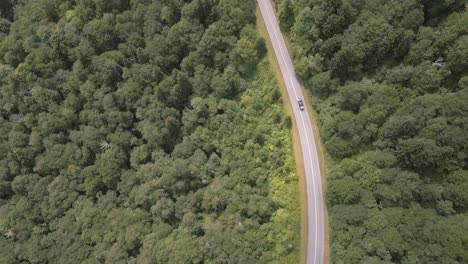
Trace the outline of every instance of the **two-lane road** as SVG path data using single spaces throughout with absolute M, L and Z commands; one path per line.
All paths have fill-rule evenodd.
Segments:
M 305 104 L 304 112 L 299 108 L 298 101 L 303 100 L 303 96 L 290 56 L 280 29 L 270 0 L 257 0 L 262 16 L 267 28 L 269 36 L 273 45 L 274 51 L 282 73 L 293 110 L 294 118 L 296 122 L 298 130 L 304 162 L 306 182 L 308 219 L 307 224 L 307 264 L 322 264 L 324 257 L 324 207 L 323 203 L 321 179 L 318 156 L 310 117 Z

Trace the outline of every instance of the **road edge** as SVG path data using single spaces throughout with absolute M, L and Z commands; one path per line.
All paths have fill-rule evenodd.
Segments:
M 320 134 L 317 121 L 317 114 L 314 109 L 312 102 L 313 98 L 307 88 L 301 83 L 299 84 L 304 95 L 304 99 L 309 113 L 314 134 L 314 138 L 317 148 L 319 163 L 321 174 L 322 194 L 324 203 L 324 256 L 323 263 L 328 264 L 330 261 L 330 232 L 328 210 L 326 199 L 327 182 L 328 168 L 327 164 L 329 163 Z M 299 183 L 301 207 L 301 248 L 300 255 L 301 263 L 306 263 L 307 257 L 307 236 L 303 236 L 302 234 L 307 234 L 307 197 L 305 175 L 303 159 L 296 122 L 294 121 L 291 128 L 293 145 L 296 161 L 296 170 L 299 177 Z M 260 34 L 265 40 L 267 44 L 269 61 L 273 71 L 277 79 L 282 95 L 285 109 L 290 117 L 292 117 L 292 108 L 278 62 L 273 50 L 271 40 L 266 29 L 262 15 L 257 4 L 256 10 L 257 24 Z M 290 51 L 289 39 L 285 35 L 286 46 L 292 56 L 294 53 Z M 270 0 L 274 8 L 275 6 L 274 0 Z M 273 9 L 276 14 L 276 8 Z
M 301 84 L 301 89 L 304 95 L 305 102 L 309 107 L 307 108 L 311 119 L 312 128 L 314 133 L 314 139 L 316 144 L 319 163 L 321 174 L 322 194 L 324 203 L 323 207 L 324 207 L 324 254 L 323 264 L 328 264 L 330 261 L 330 246 L 329 225 L 328 208 L 326 200 L 327 180 L 329 159 L 327 159 L 327 155 L 324 146 L 323 142 L 320 136 L 320 131 L 318 126 L 317 115 L 314 109 L 312 102 L 313 98 L 310 93 L 310 91 L 305 88 L 303 84 Z
M 293 111 L 285 85 L 285 82 L 281 73 L 279 64 L 273 50 L 272 44 L 268 34 L 267 29 L 258 5 L 256 5 L 256 11 L 257 27 L 259 34 L 266 42 L 268 52 L 267 53 L 269 63 L 275 76 L 282 95 L 284 109 L 289 117 L 292 121 L 291 133 L 296 167 L 296 172 L 299 178 L 298 185 L 300 197 L 301 225 L 300 248 L 300 259 L 301 263 L 306 263 L 307 253 L 307 197 L 305 175 L 304 164 L 296 121 L 294 120 L 292 112 Z

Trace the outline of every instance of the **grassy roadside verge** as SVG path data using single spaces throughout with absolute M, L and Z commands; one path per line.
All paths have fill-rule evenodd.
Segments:
M 292 127 L 291 129 L 293 145 L 294 155 L 296 163 L 296 171 L 298 175 L 299 181 L 300 206 L 301 208 L 301 231 L 300 254 L 301 263 L 306 263 L 307 235 L 307 197 L 305 181 L 305 174 L 300 142 L 299 141 L 299 136 L 296 123 L 292 121 Z M 276 58 L 274 54 L 272 44 L 268 36 L 268 33 L 260 12 L 258 6 L 256 12 L 257 22 L 257 26 L 260 36 L 264 38 L 266 42 L 268 51 L 268 59 L 271 67 L 277 80 L 278 85 L 280 88 L 283 100 L 284 107 L 289 117 L 293 116 L 292 109 L 280 68 Z
M 307 198 L 304 167 L 303 160 L 296 122 L 292 122 L 292 126 L 291 130 L 292 134 L 293 146 L 296 162 L 296 170 L 299 177 L 299 184 L 301 208 L 301 246 L 300 255 L 301 263 L 306 263 L 307 235 Z M 272 44 L 270 39 L 259 8 L 257 7 L 256 13 L 257 17 L 257 25 L 259 33 L 266 41 L 268 50 L 268 58 L 273 71 L 277 79 L 282 95 L 285 109 L 290 117 L 292 116 L 292 108 L 278 62 L 274 54 Z M 319 130 L 317 124 L 316 112 L 313 110 L 312 97 L 308 91 L 301 85 L 302 92 L 305 96 L 304 100 L 308 106 L 308 110 L 312 120 L 312 126 L 314 133 L 314 137 L 317 147 L 318 155 L 320 166 L 322 187 L 324 199 L 325 200 L 326 185 L 327 165 L 328 161 L 320 136 Z M 325 242 L 324 263 L 329 263 L 330 253 L 329 229 L 328 212 L 325 204 L 325 213 L 324 218 L 325 228 L 324 232 Z

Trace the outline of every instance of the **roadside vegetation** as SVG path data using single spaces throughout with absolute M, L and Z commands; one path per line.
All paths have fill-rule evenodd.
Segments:
M 284 112 L 280 92 L 267 60 L 264 40 L 258 37 L 255 21 L 255 1 L 209 0 L 180 1 L 166 0 L 118 0 L 110 1 L 88 0 L 14 0 L 0 3 L 0 249 L 0 263 L 297 263 L 299 258 L 300 220 L 298 190 L 290 132 L 291 121 Z
M 275 1 L 283 32 L 287 33 L 299 77 L 311 92 L 323 141 L 330 157 L 326 198 L 330 214 L 331 236 L 331 263 L 468 263 L 468 26 L 468 15 L 464 1 L 385 1 L 381 0 L 359 1 L 335 0 L 281 0 Z

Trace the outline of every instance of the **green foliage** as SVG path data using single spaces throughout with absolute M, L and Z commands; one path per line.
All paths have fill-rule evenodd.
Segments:
M 265 41 L 259 37 L 255 25 L 255 1 L 209 0 L 178 1 L 156 0 L 80 0 L 0 1 L 0 246 L 4 252 L 0 256 L 1 263 L 298 263 L 299 256 L 300 220 L 297 182 L 289 130 L 292 121 L 284 114 L 278 86 L 267 62 Z
M 328 203 L 332 205 L 341 204 L 352 204 L 358 202 L 361 194 L 360 193 L 361 189 L 357 182 L 350 177 L 347 177 L 331 182 L 330 187 L 327 191 L 327 199 Z
M 299 74 L 312 93 L 321 133 L 327 152 L 331 155 L 328 185 L 326 195 L 330 213 L 331 229 L 331 263 L 468 263 L 467 231 L 465 227 L 468 223 L 467 205 L 468 137 L 468 103 L 466 52 L 468 31 L 466 25 L 468 17 L 463 1 L 382 1 L 307 0 L 292 2 L 295 20 L 289 37 Z
M 345 30 L 354 19 L 356 11 L 349 1 L 345 0 L 321 0 L 317 3 L 320 9 L 320 12 L 316 12 L 316 24 L 317 24 L 322 38 L 328 38 L 341 33 Z
M 284 0 L 286 1 L 281 1 L 278 12 L 279 20 L 283 30 L 288 30 L 293 26 L 295 18 L 294 17 L 292 2 L 291 0 Z
M 12 0 L 6 0 L 1 2 L 0 5 L 0 16 L 1 18 L 9 20 L 13 20 L 14 10 L 14 1 Z

